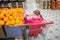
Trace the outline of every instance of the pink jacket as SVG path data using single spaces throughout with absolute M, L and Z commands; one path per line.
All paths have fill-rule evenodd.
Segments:
M 40 23 L 45 20 L 42 18 L 42 15 L 41 17 L 28 19 L 26 15 L 24 19 L 25 19 L 25 22 L 30 23 L 34 23 L 32 24 L 38 23 Z M 30 27 L 30 36 L 32 35 L 33 36 L 35 35 L 31 33 L 31 31 L 36 31 L 37 30 L 41 31 L 41 27 L 44 27 L 39 25 L 38 26 L 34 26 Z M 39 34 L 39 33 L 38 32 L 38 34 Z

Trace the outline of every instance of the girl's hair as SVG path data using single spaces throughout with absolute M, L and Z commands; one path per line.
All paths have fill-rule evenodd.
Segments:
M 37 10 L 33 11 L 34 14 L 39 15 L 42 17 L 42 15 L 41 15 L 39 10 Z

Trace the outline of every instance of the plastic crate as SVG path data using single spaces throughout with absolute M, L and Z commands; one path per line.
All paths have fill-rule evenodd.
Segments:
M 13 27 L 4 26 L 4 28 L 6 35 L 7 38 L 13 38 L 18 37 L 22 37 L 23 33 L 22 27 L 19 26 Z

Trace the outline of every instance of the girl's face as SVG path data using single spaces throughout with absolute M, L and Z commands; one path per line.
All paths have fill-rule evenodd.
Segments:
M 38 18 L 39 16 L 40 15 L 33 14 L 34 19 L 35 18 Z

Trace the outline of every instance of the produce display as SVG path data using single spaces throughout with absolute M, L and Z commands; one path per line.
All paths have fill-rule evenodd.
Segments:
M 21 25 L 24 21 L 24 16 L 23 18 L 24 13 L 24 9 L 22 8 L 15 8 L 11 9 L 5 8 L 1 8 L 0 11 L 0 26 L 4 25 L 5 26 L 17 26 Z

